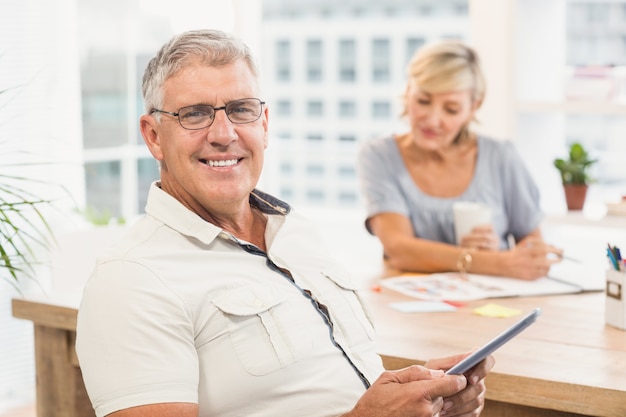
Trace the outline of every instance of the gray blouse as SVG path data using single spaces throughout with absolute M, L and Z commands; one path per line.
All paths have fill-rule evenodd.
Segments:
M 452 244 L 456 243 L 452 207 L 455 201 L 469 201 L 485 203 L 491 207 L 493 224 L 495 232 L 500 238 L 500 248 L 507 248 L 507 235 L 511 234 L 518 240 L 523 238 L 538 227 L 543 216 L 539 204 L 539 192 L 537 187 L 512 143 L 508 141 L 498 141 L 479 135 L 477 160 L 474 176 L 465 191 L 458 196 L 449 198 L 434 197 L 423 192 L 415 183 L 406 167 L 393 137 L 384 137 L 363 143 L 359 151 L 357 168 L 368 219 L 378 213 L 389 212 L 397 213 L 409 217 L 416 237 Z

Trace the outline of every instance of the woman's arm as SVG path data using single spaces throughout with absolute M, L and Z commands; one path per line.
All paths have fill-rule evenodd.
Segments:
M 414 236 L 412 226 L 409 219 L 402 215 L 394 213 L 381 213 L 369 218 L 369 226 L 371 230 L 380 240 L 389 265 L 395 269 L 428 273 L 443 272 L 464 270 L 468 272 L 480 274 L 506 276 L 530 280 L 546 276 L 552 263 L 559 262 L 558 258 L 551 259 L 547 256 L 551 253 L 560 253 L 557 249 L 544 243 L 538 229 L 533 232 L 512 250 L 500 251 L 479 251 L 448 244 L 423 239 Z

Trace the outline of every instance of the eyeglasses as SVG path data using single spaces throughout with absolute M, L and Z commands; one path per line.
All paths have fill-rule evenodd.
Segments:
M 199 130 L 211 126 L 214 121 L 216 112 L 220 110 L 224 110 L 228 119 L 233 123 L 238 124 L 244 124 L 253 122 L 259 119 L 262 113 L 262 106 L 266 103 L 256 98 L 245 98 L 232 101 L 220 107 L 216 107 L 209 105 L 199 104 L 180 108 L 177 112 L 170 112 L 157 109 L 153 109 L 150 114 L 155 112 L 162 113 L 178 118 L 179 123 L 184 129 L 193 130 Z

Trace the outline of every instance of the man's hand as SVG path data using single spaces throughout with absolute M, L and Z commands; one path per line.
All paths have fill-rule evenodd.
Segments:
M 444 375 L 444 371 L 428 369 L 424 367 L 417 365 L 395 371 L 386 371 L 377 379 L 356 404 L 353 410 L 342 417 L 377 417 L 381 416 L 390 417 L 429 417 L 439 414 L 444 404 L 444 398 L 451 397 L 460 392 L 466 387 L 467 381 L 464 376 L 454 375 Z
M 466 387 L 461 391 L 449 396 L 444 396 L 444 401 L 442 410 L 438 416 L 478 417 L 484 407 L 486 387 L 484 381 L 484 379 L 495 363 L 495 359 L 490 355 L 469 371 L 465 373 L 468 383 Z M 446 370 L 450 368 L 461 360 L 468 356 L 471 352 L 438 359 L 429 360 L 424 366 L 430 369 L 441 370 Z

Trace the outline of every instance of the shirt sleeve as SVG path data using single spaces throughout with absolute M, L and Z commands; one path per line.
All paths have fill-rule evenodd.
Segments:
M 167 402 L 186 402 L 197 403 L 198 380 L 199 376 L 197 355 L 194 346 L 193 331 L 189 314 L 182 300 L 174 295 L 151 271 L 139 264 L 128 261 L 116 260 L 100 264 L 86 285 L 78 315 L 76 349 L 88 394 L 98 417 L 106 415 L 118 410 L 140 405 Z
M 540 207 L 540 194 L 536 184 L 517 151 L 513 143 L 508 141 L 503 143 L 503 150 L 501 171 L 503 175 L 504 198 L 505 208 L 508 215 L 508 231 L 513 234 L 516 240 L 522 239 L 538 227 L 543 217 L 543 213 Z
M 403 168 L 402 161 L 394 148 L 395 143 L 391 137 L 383 140 L 375 140 L 364 143 L 359 150 L 357 162 L 357 170 L 365 206 L 367 220 L 378 213 L 391 212 L 409 216 L 409 208 L 407 204 L 407 199 L 403 192 L 398 168 Z

